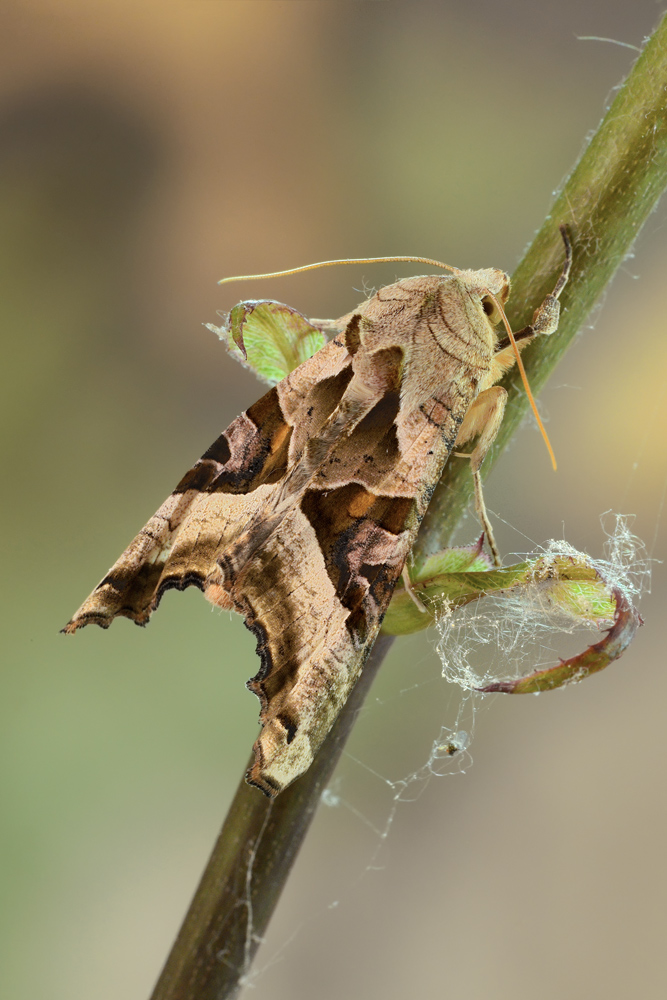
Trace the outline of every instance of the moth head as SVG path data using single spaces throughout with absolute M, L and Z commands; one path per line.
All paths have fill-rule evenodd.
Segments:
M 481 301 L 482 310 L 487 317 L 492 326 L 497 326 L 501 321 L 501 316 L 494 298 L 487 294 L 482 296 Z
M 465 285 L 472 299 L 477 301 L 482 311 L 492 326 L 498 325 L 502 320 L 501 310 L 509 298 L 510 290 L 510 279 L 507 274 L 497 269 L 490 268 L 476 271 L 461 271 L 459 277 Z

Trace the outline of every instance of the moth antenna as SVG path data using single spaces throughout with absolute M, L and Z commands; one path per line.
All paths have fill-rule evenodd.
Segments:
M 276 272 L 227 277 L 219 280 L 218 285 L 238 281 L 268 279 L 292 275 L 323 267 L 340 265 L 397 262 L 405 262 L 420 263 L 449 270 L 455 273 L 460 273 L 460 269 L 433 259 L 417 256 L 389 256 L 385 257 L 331 260 L 314 263 Z
M 493 293 L 486 290 L 484 294 L 488 294 L 496 306 L 501 317 L 506 330 L 515 355 L 518 369 L 531 407 L 542 435 L 551 459 L 554 471 L 557 471 L 557 464 L 554 452 L 545 428 L 539 414 L 527 377 L 526 371 L 522 361 L 520 352 L 505 312 L 502 305 Z

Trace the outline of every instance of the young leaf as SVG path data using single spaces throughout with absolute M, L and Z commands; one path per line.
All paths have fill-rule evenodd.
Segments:
M 204 324 L 224 342 L 232 357 L 251 370 L 263 381 L 272 386 L 276 384 L 302 363 L 310 358 L 327 342 L 321 329 L 313 325 L 298 311 L 284 304 L 270 300 L 249 300 L 238 303 L 224 319 L 221 328 L 211 324 Z
M 554 666 L 517 679 L 495 682 L 477 689 L 483 692 L 534 693 L 576 682 L 602 669 L 621 655 L 642 623 L 641 617 L 620 588 L 607 581 L 600 572 L 600 566 L 584 554 L 570 549 L 566 555 L 547 554 L 507 567 L 486 569 L 478 563 L 482 559 L 477 544 L 466 548 L 445 550 L 428 558 L 411 581 L 412 588 L 426 605 L 427 613 L 421 613 L 411 595 L 401 587 L 395 591 L 383 623 L 383 631 L 390 635 L 408 634 L 421 630 L 434 622 L 444 603 L 450 611 L 491 594 L 515 593 L 537 587 L 547 615 L 550 609 L 589 626 L 608 630 L 606 637 L 577 655 Z

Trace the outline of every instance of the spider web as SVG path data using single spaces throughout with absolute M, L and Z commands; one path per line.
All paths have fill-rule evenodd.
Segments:
M 552 580 L 545 580 L 480 599 L 454 612 L 444 609 L 437 622 L 440 639 L 437 645 L 444 679 L 472 694 L 475 689 L 504 678 L 517 679 L 527 672 L 548 666 L 562 651 L 562 636 L 591 631 L 590 625 L 552 599 Z M 602 517 L 602 526 L 606 536 L 603 559 L 587 559 L 611 588 L 619 589 L 630 603 L 650 587 L 650 564 L 643 542 L 631 532 L 631 517 L 607 514 Z M 530 559 L 542 554 L 548 562 L 560 557 L 579 559 L 582 555 L 569 542 L 551 540 L 546 546 L 530 554 Z M 552 637 L 557 640 L 557 646 L 550 645 Z
M 423 697 L 423 686 L 437 687 L 442 721 L 418 767 L 396 778 L 369 761 L 368 747 L 359 757 L 349 750 L 343 753 L 347 766 L 339 769 L 321 799 L 325 823 L 332 809 L 346 813 L 368 834 L 367 860 L 345 879 L 341 893 L 309 917 L 309 925 L 353 897 L 355 888 L 371 872 L 385 869 L 391 830 L 401 807 L 416 801 L 436 778 L 465 774 L 473 762 L 472 749 L 480 708 L 498 695 L 486 695 L 476 689 L 492 681 L 520 675 L 553 662 L 563 650 L 563 636 L 573 636 L 578 650 L 584 648 L 581 633 L 595 631 L 551 599 L 548 583 L 537 582 L 484 598 L 453 611 L 444 604 L 435 622 L 439 636 L 434 648 L 440 661 L 440 676 L 418 681 L 388 698 L 380 698 L 362 711 L 369 714 L 378 709 L 386 716 L 393 709 L 404 714 L 404 702 L 413 692 Z M 608 513 L 601 518 L 605 539 L 602 559 L 587 559 L 609 585 L 619 589 L 630 600 L 635 600 L 650 588 L 651 561 L 640 539 L 633 533 L 631 517 Z M 256 939 L 252 923 L 252 904 L 248 895 L 248 972 L 242 979 L 242 986 L 254 986 L 280 961 L 304 926 L 297 924 L 268 960 L 260 959 L 250 968 L 250 943 Z M 582 557 L 566 540 L 552 540 L 542 548 L 517 556 L 535 558 Z

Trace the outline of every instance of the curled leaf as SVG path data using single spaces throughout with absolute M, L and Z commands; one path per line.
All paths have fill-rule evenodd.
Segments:
M 249 300 L 238 303 L 224 319 L 221 328 L 211 324 L 204 324 L 223 341 L 232 356 L 269 385 L 275 385 L 302 363 L 310 358 L 327 342 L 321 329 L 310 322 L 297 310 L 273 300 Z
M 607 665 L 620 657 L 632 640 L 638 628 L 643 622 L 637 611 L 629 602 L 621 590 L 615 587 L 612 592 L 615 603 L 614 623 L 609 629 L 605 638 L 589 647 L 581 653 L 561 662 L 556 666 L 535 672 L 516 680 L 494 682 L 476 689 L 483 693 L 499 692 L 514 694 L 540 692 L 579 682 L 594 673 L 604 669 Z
M 389 634 L 407 634 L 418 631 L 435 622 L 444 607 L 448 612 L 489 595 L 518 596 L 524 591 L 529 592 L 546 614 L 561 615 L 567 621 L 609 630 L 607 636 L 581 653 L 552 667 L 534 672 L 518 679 L 502 680 L 474 688 L 482 692 L 531 693 L 551 689 L 576 682 L 602 669 L 622 654 L 629 644 L 642 620 L 621 587 L 606 581 L 600 569 L 601 564 L 568 547 L 563 553 L 550 552 L 512 566 L 497 568 L 489 566 L 479 543 L 466 549 L 446 550 L 426 560 L 417 572 L 411 572 L 411 587 L 427 608 L 427 614 L 420 613 L 405 588 L 397 588 L 384 619 L 383 630 Z

